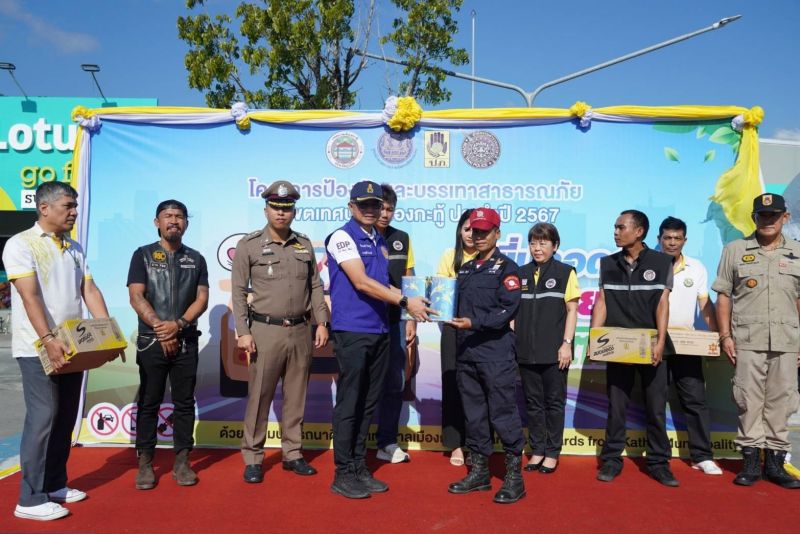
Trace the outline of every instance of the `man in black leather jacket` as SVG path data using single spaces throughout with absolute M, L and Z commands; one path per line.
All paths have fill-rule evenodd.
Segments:
M 189 486 L 197 483 L 197 476 L 189 467 L 188 457 L 194 443 L 193 437 L 195 410 L 194 394 L 198 361 L 198 340 L 197 319 L 206 310 L 208 302 L 208 275 L 206 261 L 199 252 L 183 245 L 182 238 L 188 226 L 187 206 L 176 200 L 165 200 L 158 205 L 154 222 L 160 238 L 157 242 L 140 247 L 133 253 L 128 276 L 130 303 L 139 316 L 137 347 L 137 363 L 139 367 L 140 383 L 137 406 L 136 442 L 139 464 L 135 485 L 137 489 L 152 489 L 156 483 L 152 465 L 156 445 L 159 411 L 164 395 L 167 377 L 170 381 L 173 412 L 165 421 L 173 427 L 173 442 L 176 455 L 172 478 L 180 485 Z

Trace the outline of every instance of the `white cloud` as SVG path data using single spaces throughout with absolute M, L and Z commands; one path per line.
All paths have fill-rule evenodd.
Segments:
M 776 131 L 773 137 L 775 139 L 792 141 L 796 141 L 800 142 L 800 129 L 796 128 L 794 129 L 780 129 Z
M 21 22 L 29 28 L 37 40 L 48 43 L 54 46 L 56 52 L 63 54 L 69 54 L 95 51 L 99 46 L 98 41 L 89 34 L 85 33 L 65 31 L 48 22 L 44 19 L 24 9 L 18 0 L 0 0 L 0 13 Z

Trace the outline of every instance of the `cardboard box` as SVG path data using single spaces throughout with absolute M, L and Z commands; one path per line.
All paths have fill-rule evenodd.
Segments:
M 57 327 L 54 333 L 68 348 L 66 359 L 71 363 L 63 368 L 57 373 L 72 373 L 96 368 L 117 357 L 121 352 L 124 362 L 124 351 L 127 346 L 127 342 L 114 318 L 106 319 L 84 319 L 68 320 Z M 35 345 L 46 375 L 56 374 L 47 355 L 46 349 L 38 340 Z
M 715 332 L 677 329 L 669 329 L 668 332 L 674 346 L 677 355 L 685 355 L 711 357 L 720 357 L 719 337 L 719 333 Z
M 600 361 L 648 365 L 652 363 L 652 348 L 657 340 L 657 329 L 633 329 L 606 327 L 590 328 L 589 355 L 591 360 Z

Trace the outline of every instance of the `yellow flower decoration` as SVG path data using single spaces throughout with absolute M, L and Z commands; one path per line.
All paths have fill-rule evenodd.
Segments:
M 239 130 L 246 131 L 250 129 L 251 122 L 249 116 L 246 116 L 238 120 L 236 120 L 236 124 Z
M 422 109 L 412 96 L 398 98 L 396 111 L 392 117 L 387 123 L 392 130 L 399 132 L 404 131 L 408 131 L 415 127 L 417 123 L 422 117 Z
M 743 114 L 744 120 L 746 125 L 754 127 L 759 125 L 762 121 L 764 117 L 764 110 L 759 106 L 755 106 Z
M 571 115 L 582 118 L 592 107 L 585 102 L 581 101 L 577 101 L 576 103 L 572 105 L 569 109 Z
M 83 106 L 76 106 L 71 113 L 71 119 L 73 122 L 77 121 L 77 117 L 82 117 L 86 119 L 90 118 L 93 114 L 89 109 Z

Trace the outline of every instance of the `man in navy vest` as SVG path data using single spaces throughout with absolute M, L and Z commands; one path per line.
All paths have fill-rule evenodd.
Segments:
M 407 347 L 417 342 L 415 321 L 401 320 L 401 311 L 399 307 L 390 305 L 388 309 L 390 346 L 388 367 L 378 407 L 377 450 L 376 458 L 393 463 L 401 463 L 410 461 L 409 454 L 402 450 L 396 441 L 402 407 L 405 384 L 409 377 L 405 376 Z M 391 226 L 397 202 L 397 196 L 390 184 L 381 184 L 383 203 L 381 215 L 374 225 L 386 242 L 389 251 L 388 264 L 390 285 L 400 288 L 402 283 L 402 276 L 414 276 L 414 258 L 409 235 L 403 231 Z
M 609 483 L 619 475 L 623 467 L 621 455 L 625 447 L 627 407 L 631 396 L 636 373 L 640 374 L 647 420 L 647 440 L 646 459 L 648 472 L 657 481 L 666 486 L 675 487 L 679 485 L 669 467 L 671 448 L 666 429 L 667 367 L 662 357 L 675 353 L 667 334 L 669 314 L 669 295 L 673 285 L 672 256 L 649 249 L 644 242 L 649 228 L 649 219 L 639 210 L 626 210 L 619 215 L 614 226 L 614 240 L 620 251 L 601 259 L 599 289 L 592 312 L 591 327 L 614 327 L 655 329 L 659 333 L 652 351 L 652 365 L 631 364 L 608 362 L 606 368 L 608 407 L 606 438 L 601 454 L 602 465 L 596 479 Z
M 386 484 L 373 478 L 366 466 L 366 439 L 371 419 L 381 392 L 389 360 L 389 344 L 387 303 L 406 309 L 415 320 L 425 321 L 431 311 L 426 305 L 428 301 L 422 297 L 404 298 L 398 289 L 389 287 L 388 250 L 385 240 L 374 228 L 383 204 L 381 186 L 374 182 L 362 181 L 352 187 L 348 206 L 352 216 L 350 221 L 325 239 L 330 279 L 334 352 L 339 368 L 336 402 L 333 418 L 335 477 L 331 489 L 348 498 L 360 499 L 389 489 Z

